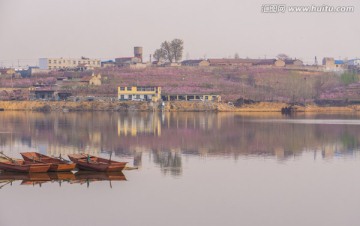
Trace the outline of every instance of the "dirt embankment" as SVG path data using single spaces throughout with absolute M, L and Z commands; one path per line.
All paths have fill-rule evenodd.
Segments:
M 161 105 L 149 102 L 100 102 L 96 101 L 88 102 L 68 102 L 42 101 L 0 101 L 0 109 L 9 110 L 40 111 L 161 111 L 162 109 Z M 237 107 L 224 103 L 220 103 L 196 101 L 175 101 L 173 102 L 167 102 L 163 108 L 164 111 L 193 112 L 202 112 L 206 111 L 219 112 L 280 112 L 282 108 L 288 105 L 284 103 L 264 102 L 242 105 L 241 107 Z M 309 105 L 305 106 L 297 106 L 297 112 L 355 112 L 360 111 L 360 105 L 352 105 L 340 107 L 332 106 L 324 106 Z

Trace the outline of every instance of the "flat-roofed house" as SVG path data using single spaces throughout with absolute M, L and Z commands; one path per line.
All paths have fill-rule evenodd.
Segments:
M 301 66 L 305 65 L 302 63 L 304 62 L 298 59 L 286 59 L 284 61 L 286 66 L 287 65 L 292 65 L 297 66 Z
M 163 101 L 207 101 L 220 102 L 221 100 L 221 96 L 218 94 L 211 94 L 207 93 L 209 94 L 164 94 L 161 96 Z
M 329 57 L 325 57 L 324 59 L 323 57 L 323 64 L 325 68 L 326 71 L 337 71 L 339 72 L 344 71 L 344 70 L 346 66 L 344 61 L 342 60 L 336 60 L 333 58 Z
M 122 57 L 118 58 L 115 58 L 115 63 L 117 66 L 122 67 L 133 65 L 139 63 L 141 63 L 141 59 L 137 57 Z
M 80 57 L 82 58 L 40 58 L 39 61 L 39 68 L 42 69 L 49 70 L 70 69 L 75 69 L 79 67 L 79 65 L 84 66 L 88 69 L 93 69 L 101 67 L 101 64 L 99 59 L 92 59 L 84 57 Z
M 247 59 L 208 59 L 210 66 L 250 66 L 254 65 L 254 64 L 259 62 L 261 60 Z
M 153 101 L 155 102 L 161 99 L 161 87 L 155 86 L 121 86 L 119 87 L 118 88 L 118 99 L 122 101 L 130 100 L 137 101 Z
M 210 65 L 209 61 L 205 60 L 185 60 L 181 62 L 182 66 L 195 66 L 199 67 L 199 66 L 201 67 L 206 66 L 210 66 Z
M 271 66 L 279 67 L 283 67 L 285 66 L 285 62 L 283 60 L 279 59 L 262 59 L 257 62 L 253 64 L 255 65 L 253 66 L 266 66 L 273 67 Z

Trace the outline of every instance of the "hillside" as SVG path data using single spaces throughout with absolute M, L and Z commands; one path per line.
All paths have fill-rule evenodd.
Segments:
M 32 78 L 14 79 L 11 81 L 8 79 L 0 78 L 0 87 L 26 88 L 39 83 L 58 89 L 67 90 L 71 92 L 75 95 L 85 96 L 89 95 L 115 97 L 117 94 L 117 87 L 134 85 L 141 86 L 162 86 L 162 93 L 173 94 L 220 94 L 224 102 L 233 102 L 240 98 L 249 99 L 257 101 L 293 102 L 302 103 L 310 103 L 317 99 L 346 99 L 350 95 L 352 99 L 358 99 L 360 83 L 357 83 L 359 77 L 353 81 L 344 83 L 342 76 L 329 72 L 316 72 L 289 70 L 282 68 L 278 68 L 244 67 L 240 68 L 224 67 L 152 67 L 143 69 L 134 70 L 123 68 L 103 68 L 94 72 L 102 74 L 102 86 L 91 86 L 77 83 L 83 76 L 89 76 L 92 72 L 52 72 L 48 75 L 33 76 Z M 60 77 L 68 77 L 72 80 L 65 82 L 60 82 L 56 79 Z

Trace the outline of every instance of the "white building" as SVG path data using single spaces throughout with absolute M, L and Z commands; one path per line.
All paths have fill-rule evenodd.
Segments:
M 39 61 L 39 68 L 49 70 L 68 69 L 80 67 L 85 67 L 89 69 L 92 69 L 101 67 L 101 61 L 98 59 L 91 59 L 83 57 L 81 58 L 40 58 Z
M 358 58 L 356 59 L 352 59 L 347 61 L 347 64 L 353 66 L 360 66 L 360 59 Z

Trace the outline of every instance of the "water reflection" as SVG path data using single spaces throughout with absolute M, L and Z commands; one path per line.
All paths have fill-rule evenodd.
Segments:
M 135 166 L 142 166 L 142 156 L 144 152 L 150 153 L 151 159 L 161 170 L 165 174 L 176 176 L 182 175 L 182 164 L 184 155 L 209 156 L 220 156 L 234 159 L 252 157 L 262 157 L 275 158 L 281 161 L 300 156 L 305 152 L 314 152 L 314 159 L 329 159 L 340 156 L 353 158 L 359 150 L 360 132 L 360 118 L 358 114 L 338 115 L 298 115 L 290 118 L 275 114 L 200 113 L 182 113 L 134 112 L 125 113 L 99 112 L 57 113 L 9 112 L 1 112 L 0 117 L 0 148 L 13 157 L 17 157 L 19 152 L 28 151 L 39 151 L 44 154 L 55 156 L 83 152 L 95 155 L 107 155 L 112 152 L 115 157 L 131 157 Z
M 110 187 L 112 186 L 111 183 L 113 181 L 126 181 L 125 175 L 121 172 L 101 172 L 83 171 L 79 171 L 75 173 L 69 172 L 59 172 L 37 173 L 24 173 L 2 172 L 0 174 L 0 189 L 16 181 L 21 181 L 20 185 L 38 185 L 40 186 L 45 183 L 58 183 L 60 187 L 62 183 L 66 182 L 72 184 L 85 184 L 89 187 L 91 182 L 104 181 L 110 182 Z

